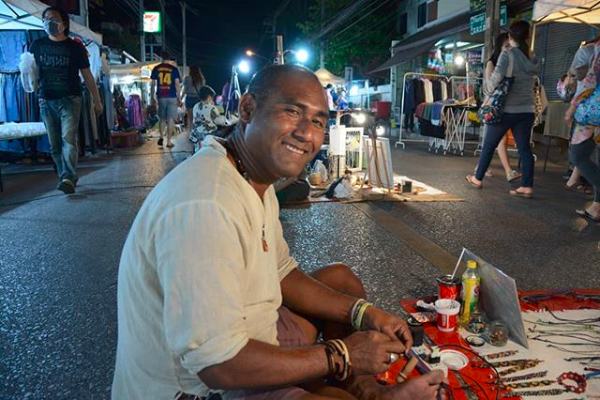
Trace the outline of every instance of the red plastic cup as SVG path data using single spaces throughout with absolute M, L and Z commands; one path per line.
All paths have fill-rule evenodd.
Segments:
M 457 277 L 452 278 L 452 275 L 445 275 L 437 278 L 438 290 L 438 299 L 444 299 L 459 300 L 461 292 L 461 280 Z
M 460 304 L 458 301 L 449 299 L 442 299 L 435 302 L 435 306 L 437 321 L 437 326 L 440 331 L 446 332 L 450 332 L 455 330 L 458 325 L 457 320 L 458 315 L 460 310 Z

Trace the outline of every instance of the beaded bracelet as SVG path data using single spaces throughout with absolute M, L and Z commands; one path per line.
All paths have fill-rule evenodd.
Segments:
M 585 376 L 571 371 L 570 372 L 566 372 L 562 374 L 557 378 L 557 382 L 562 386 L 563 386 L 566 392 L 572 392 L 577 394 L 584 393 L 587 385 Z M 574 381 L 578 386 L 569 385 L 563 382 L 566 380 Z
M 343 341 L 339 339 L 333 339 L 326 342 L 325 341 L 325 345 L 329 350 L 332 354 L 331 359 L 333 360 L 333 354 L 337 355 L 341 359 L 342 363 L 336 363 L 335 361 L 332 361 L 335 371 L 333 376 L 336 380 L 341 381 L 345 380 L 350 374 L 351 363 L 350 361 L 348 349 Z
M 361 330 L 362 322 L 363 317 L 366 310 L 369 306 L 372 306 L 372 304 L 363 299 L 360 299 L 356 301 L 351 310 L 351 323 L 355 330 Z
M 363 304 L 362 304 L 358 312 L 356 323 L 357 330 L 361 330 L 362 329 L 362 325 L 363 317 L 367 308 L 373 305 L 372 304 L 367 302 L 366 302 Z
M 335 363 L 332 350 L 326 345 L 325 346 L 325 351 L 328 363 L 328 371 L 327 378 L 329 378 L 333 377 L 336 373 L 335 367 Z
M 362 299 L 358 299 L 353 305 L 353 306 L 350 313 L 350 321 L 355 330 L 359 330 L 361 329 L 356 327 L 356 320 L 358 315 L 358 311 L 359 311 L 361 306 L 365 303 L 367 303 L 366 300 Z

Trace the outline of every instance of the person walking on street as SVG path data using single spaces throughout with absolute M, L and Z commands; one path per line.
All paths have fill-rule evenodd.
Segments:
M 358 277 L 344 264 L 332 264 L 309 275 L 299 269 L 283 236 L 273 183 L 282 178 L 297 176 L 319 151 L 324 138 L 328 117 L 327 100 L 318 79 L 309 69 L 296 65 L 270 65 L 257 73 L 239 103 L 240 120 L 234 132 L 226 139 L 208 136 L 201 150 L 174 169 L 152 190 L 137 215 L 123 249 L 118 278 L 118 341 L 115 372 L 112 389 L 112 400 L 221 398 L 226 399 L 285 399 L 292 400 L 329 399 L 432 400 L 445 397 L 443 372 L 434 371 L 393 387 L 382 387 L 373 376 L 387 370 L 398 354 L 404 353 L 413 343 L 406 321 L 377 308 L 365 300 L 365 291 Z M 338 386 L 327 385 L 326 377 L 339 380 Z M 325 343 L 318 344 L 316 340 L 322 333 Z
M 494 51 L 492 55 L 486 64 L 484 72 L 484 80 L 488 81 L 491 77 L 497 64 L 501 52 L 510 50 L 510 43 L 508 33 L 499 34 L 496 39 Z M 504 135 L 498 145 L 497 152 L 506 175 L 506 181 L 511 182 L 521 177 L 521 174 L 511 167 L 507 149 L 508 135 Z M 492 177 L 491 168 L 487 168 L 489 169 L 485 172 L 485 176 Z M 492 94 L 490 91 L 485 90 L 485 95 L 488 96 Z M 484 85 L 484 89 L 488 89 L 486 85 Z
M 534 91 L 535 77 L 540 69 L 536 57 L 530 54 L 528 42 L 530 38 L 530 25 L 525 21 L 516 21 L 509 27 L 509 40 L 511 48 L 501 53 L 496 66 L 490 78 L 486 81 L 487 91 L 492 92 L 503 80 L 509 71 L 509 65 L 512 66 L 512 75 L 514 81 L 505 101 L 502 119 L 499 123 L 488 125 L 481 155 L 475 175 L 467 175 L 466 179 L 473 187 L 482 188 L 482 182 L 495 151 L 508 129 L 512 130 L 522 164 L 522 170 L 521 187 L 509 190 L 511 195 L 527 198 L 533 197 L 534 171 L 534 159 L 530 143 L 533 125 L 535 120 Z
M 182 98 L 185 98 L 186 118 L 186 127 L 193 128 L 192 111 L 194 107 L 200 100 L 200 91 L 202 87 L 206 85 L 206 80 L 199 66 L 193 64 L 190 68 L 189 75 L 185 77 L 183 81 Z
M 93 75 L 91 74 L 87 51 L 84 46 L 69 38 L 70 21 L 66 12 L 58 7 L 47 7 L 42 14 L 44 29 L 49 36 L 35 40 L 30 47 L 30 52 L 34 55 L 39 71 L 39 102 L 41 116 L 46 128 L 50 144 L 51 154 L 57 170 L 59 178 L 57 189 L 66 194 L 74 193 L 78 179 L 76 168 L 78 159 L 78 129 L 81 110 L 82 90 L 79 72 L 83 76 L 85 83 L 93 98 L 94 110 L 97 116 L 103 113 L 103 107 Z
M 180 95 L 181 91 L 180 84 L 181 81 L 180 74 L 175 61 L 171 57 L 167 56 L 162 63 L 154 67 L 151 74 L 152 83 L 151 86 L 151 93 L 155 95 L 158 106 L 160 122 L 159 123 L 159 135 L 158 146 L 163 146 L 163 134 L 166 124 L 167 130 L 167 147 L 171 149 L 174 145 L 171 140 L 174 130 L 174 124 L 177 117 L 178 107 L 182 105 Z
M 575 75 L 578 81 L 578 87 L 570 106 L 565 115 L 565 119 L 568 124 L 575 124 L 572 130 L 572 134 L 570 150 L 570 160 L 580 172 L 583 177 L 594 187 L 594 200 L 590 207 L 575 211 L 578 215 L 600 223 L 600 167 L 589 159 L 598 146 L 596 140 L 600 135 L 600 36 L 590 43 L 580 48 L 574 58 L 569 73 Z

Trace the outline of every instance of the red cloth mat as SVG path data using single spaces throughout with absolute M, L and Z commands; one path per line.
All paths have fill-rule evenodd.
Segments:
M 472 365 L 478 361 L 477 357 L 465 350 L 460 349 L 459 346 L 472 350 L 468 343 L 456 332 L 445 333 L 438 330 L 436 324 L 434 322 L 423 324 L 425 334 L 442 350 L 450 349 L 459 351 L 466 355 L 469 360 L 469 365 L 460 371 L 449 371 L 448 376 L 449 385 L 453 390 L 455 400 L 468 400 L 465 390 L 461 389 L 462 384 L 455 375 L 460 375 L 473 393 L 481 399 L 495 399 L 497 385 L 493 383 L 496 377 L 491 368 L 477 368 Z M 543 309 L 555 311 L 574 309 L 600 309 L 600 289 L 568 289 L 567 290 L 543 291 L 519 291 L 520 302 L 522 311 L 533 311 Z M 396 377 L 407 361 L 402 358 L 392 365 L 389 371 L 377 376 L 377 380 L 388 385 L 396 385 Z M 402 306 L 410 313 L 416 312 L 416 299 L 401 301 Z M 419 376 L 418 372 L 414 370 L 411 376 Z M 500 392 L 503 393 L 508 392 L 508 389 Z

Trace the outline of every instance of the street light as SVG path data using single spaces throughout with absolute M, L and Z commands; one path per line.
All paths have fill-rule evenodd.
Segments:
M 291 53 L 295 55 L 297 61 L 302 64 L 306 62 L 309 58 L 309 54 L 307 50 L 303 49 L 296 50 L 290 49 L 283 51 L 282 58 L 287 53 Z
M 260 55 L 249 49 L 244 53 L 249 57 L 257 57 L 262 59 L 266 61 L 268 61 L 270 60 L 261 55 Z
M 295 54 L 297 59 L 300 63 L 304 63 L 308 60 L 309 56 L 309 54 L 307 50 L 303 49 L 299 49 Z
M 239 62 L 238 66 L 238 70 L 242 73 L 247 74 L 250 70 L 250 65 L 247 60 L 243 60 Z

